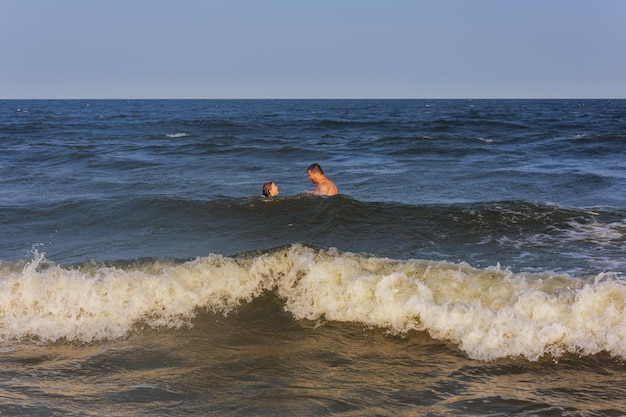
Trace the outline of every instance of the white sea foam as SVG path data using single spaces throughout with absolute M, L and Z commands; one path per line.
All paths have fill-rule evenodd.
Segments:
M 187 137 L 188 135 L 187 133 L 183 133 L 181 132 L 182 133 L 166 134 L 167 139 L 168 138 L 176 138 Z
M 572 228 L 571 230 L 567 231 L 566 236 L 570 239 L 577 241 L 592 241 L 599 245 L 605 245 L 617 241 L 623 240 L 626 232 L 626 221 L 609 223 L 594 222 L 583 224 L 573 221 L 569 223 Z
M 416 260 L 403 261 L 334 251 L 322 251 L 295 245 L 267 254 L 235 258 L 212 255 L 183 263 L 154 262 L 140 267 L 96 267 L 65 268 L 47 261 L 40 253 L 28 265 L 0 264 L 0 339 L 6 344 L 26 338 L 47 342 L 62 340 L 90 341 L 123 337 L 139 323 L 158 328 L 188 325 L 200 308 L 225 313 L 267 291 L 274 291 L 283 299 L 284 307 L 297 320 L 355 322 L 400 334 L 411 331 L 425 331 L 435 338 L 455 343 L 471 358 L 489 360 L 510 356 L 536 360 L 547 353 L 556 356 L 569 352 L 587 355 L 603 351 L 626 358 L 626 284 L 616 276 L 605 274 L 588 281 L 564 275 L 544 274 L 520 275 L 496 266 L 479 270 L 466 264 Z

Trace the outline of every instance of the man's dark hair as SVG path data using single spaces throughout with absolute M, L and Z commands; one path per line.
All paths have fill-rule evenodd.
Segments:
M 307 169 L 307 171 L 312 171 L 310 172 L 318 173 L 324 175 L 323 169 L 322 168 L 319 164 L 315 163 L 313 164 L 311 164 Z

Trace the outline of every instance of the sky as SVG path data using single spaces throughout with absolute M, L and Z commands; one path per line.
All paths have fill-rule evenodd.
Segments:
M 622 0 L 0 0 L 0 99 L 103 98 L 275 98 L 626 98 L 626 1 Z

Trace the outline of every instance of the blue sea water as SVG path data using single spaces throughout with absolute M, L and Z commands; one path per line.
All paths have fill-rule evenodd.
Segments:
M 12 415 L 445 415 L 619 415 L 626 406 L 623 384 L 626 349 L 626 100 L 0 100 L 0 335 L 3 369 L 0 373 L 0 413 Z M 315 197 L 305 169 L 315 161 L 338 186 L 339 196 Z M 265 181 L 276 181 L 282 194 L 269 200 L 260 196 Z

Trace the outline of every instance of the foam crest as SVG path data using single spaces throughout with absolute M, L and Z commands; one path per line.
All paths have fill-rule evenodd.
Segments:
M 225 314 L 268 291 L 273 291 L 283 300 L 285 309 L 297 320 L 352 322 L 385 329 L 394 334 L 423 330 L 435 338 L 457 344 L 471 359 L 490 360 L 511 356 L 536 360 L 547 354 L 557 357 L 567 352 L 588 355 L 603 351 L 626 358 L 626 285 L 617 275 L 605 274 L 585 279 L 547 273 L 527 275 L 513 273 L 498 266 L 480 269 L 464 263 L 454 264 L 442 261 L 398 260 L 293 245 L 263 253 L 250 253 L 235 257 L 211 255 L 186 262 L 151 261 L 137 264 L 94 265 L 66 268 L 47 261 L 39 254 L 27 265 L 0 264 L 0 340 L 6 343 L 26 338 L 47 342 L 61 340 L 91 341 L 125 336 L 138 324 L 156 328 L 190 325 L 199 308 Z
M 624 282 L 608 275 L 591 284 L 565 275 L 537 274 L 531 276 L 517 275 L 498 267 L 477 269 L 467 265 L 413 260 L 409 261 L 369 258 L 351 254 L 338 254 L 331 252 L 309 252 L 296 255 L 293 266 L 279 284 L 279 294 L 285 298 L 286 308 L 298 319 L 320 319 L 357 322 L 370 326 L 387 328 L 391 332 L 426 331 L 435 338 L 455 343 L 472 358 L 486 360 L 512 356 L 536 360 L 547 353 L 558 357 L 564 353 L 594 354 L 603 351 L 622 357 L 626 356 L 626 314 L 625 310 L 626 290 Z
M 178 265 L 156 263 L 140 269 L 123 269 L 119 267 L 104 267 L 69 269 L 47 262 L 42 255 L 38 255 L 18 273 L 3 267 L 0 283 L 0 340 L 5 342 L 27 338 L 48 342 L 64 339 L 86 342 L 101 339 L 122 337 L 128 333 L 136 323 L 143 322 L 152 327 L 178 327 L 189 322 L 198 307 L 224 312 L 228 312 L 244 300 L 249 300 L 264 290 L 262 284 L 235 260 L 214 255 Z

